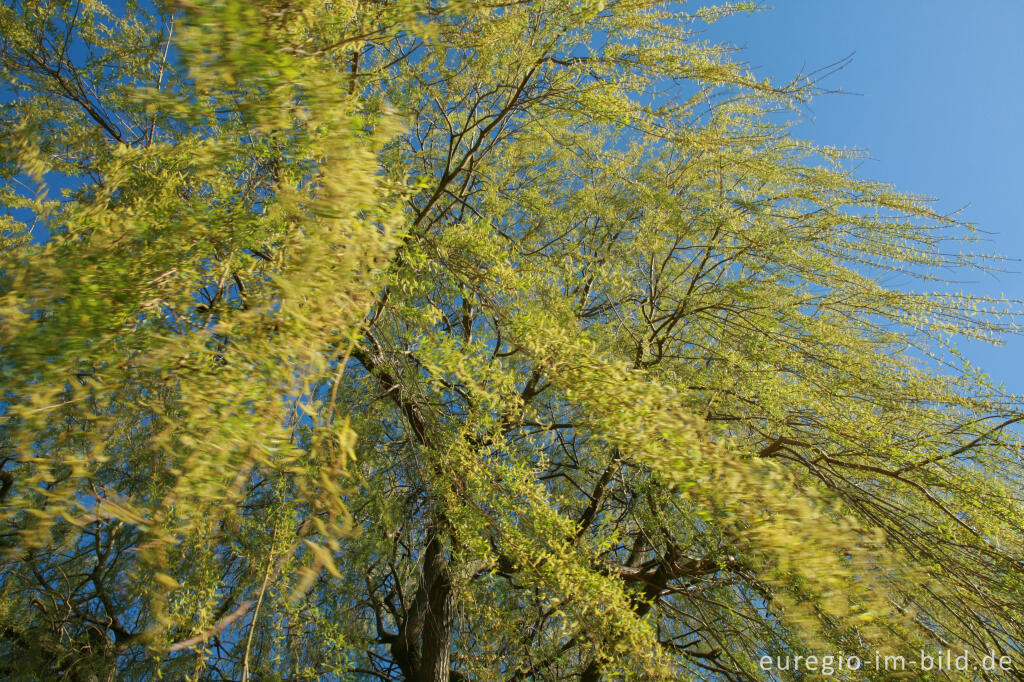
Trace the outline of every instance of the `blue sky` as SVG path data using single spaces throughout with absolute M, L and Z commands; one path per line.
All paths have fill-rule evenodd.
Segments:
M 1019 210 L 1024 193 L 1024 44 L 1019 35 L 1024 26 L 1024 0 L 774 0 L 765 11 L 731 17 L 712 25 L 702 37 L 744 48 L 736 57 L 750 65 L 758 76 L 786 82 L 799 71 L 809 72 L 854 53 L 852 63 L 823 82 L 824 87 L 854 94 L 827 95 L 815 100 L 793 134 L 824 144 L 867 149 L 872 157 L 859 168 L 861 177 L 890 182 L 903 190 L 937 198 L 939 211 L 963 210 L 961 217 L 987 232 L 991 241 L 980 249 L 1024 260 L 1024 221 Z M 1012 392 L 1024 394 L 1024 338 L 1014 338 L 998 349 L 985 344 L 959 344 L 969 359 Z M 969 293 L 1024 298 L 1024 262 L 1006 264 L 1017 273 L 975 277 L 961 288 Z M 689 9 L 713 2 L 691 2 Z

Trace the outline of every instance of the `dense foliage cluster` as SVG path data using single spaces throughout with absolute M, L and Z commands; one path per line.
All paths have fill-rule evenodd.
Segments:
M 817 89 L 807 77 L 782 86 L 756 80 L 722 47 L 703 43 L 694 28 L 740 7 L 696 11 L 660 0 L 286 0 L 12 1 L 0 7 L 2 261 L 0 278 L 0 675 L 11 680 L 460 680 L 763 679 L 762 655 L 907 653 L 934 646 L 997 654 L 1024 668 L 1024 513 L 1017 424 L 1023 407 L 955 354 L 956 336 L 993 340 L 1015 331 L 1014 303 L 949 294 L 938 273 L 990 265 L 963 251 L 972 229 L 889 187 L 853 176 L 850 153 L 793 140 L 778 120 Z M 887 286 L 892 272 L 916 284 Z

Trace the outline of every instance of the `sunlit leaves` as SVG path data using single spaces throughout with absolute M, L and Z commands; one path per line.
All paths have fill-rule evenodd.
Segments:
M 811 147 L 769 121 L 816 92 L 805 79 L 783 87 L 760 81 L 693 32 L 703 20 L 746 9 L 744 2 L 687 17 L 663 2 L 189 2 L 156 6 L 56 3 L 3 9 L 2 70 L 15 89 L 4 112 L 0 318 L 2 517 L 5 524 L 1 652 L 15 651 L 29 632 L 43 643 L 17 674 L 42 679 L 88 667 L 106 679 L 311 678 L 365 671 L 386 678 L 442 677 L 564 679 L 601 675 L 651 679 L 756 675 L 761 652 L 915 648 L 935 636 L 974 648 L 1020 649 L 1021 543 L 1019 404 L 956 354 L 955 338 L 994 339 L 1016 330 L 1017 301 L 978 299 L 944 290 L 944 271 L 990 265 L 955 239 L 972 229 L 917 199 L 849 172 L 857 153 Z M 32 223 L 50 238 L 30 240 Z

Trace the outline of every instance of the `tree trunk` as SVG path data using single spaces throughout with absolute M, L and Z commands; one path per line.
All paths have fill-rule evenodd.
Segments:
M 451 649 L 454 630 L 455 600 L 448 567 L 440 534 L 433 527 L 429 533 L 424 556 L 422 572 L 416 594 L 397 635 L 391 643 L 392 653 L 406 680 L 410 682 L 451 682 Z
M 450 670 L 450 655 L 454 625 L 455 603 L 448 566 L 445 559 L 440 537 L 435 534 L 427 549 L 424 568 L 424 580 L 428 590 L 428 609 L 424 626 L 421 654 L 421 665 L 416 682 L 449 682 Z
M 596 659 L 592 659 L 586 668 L 582 672 L 580 678 L 580 682 L 600 682 L 602 676 L 600 666 Z

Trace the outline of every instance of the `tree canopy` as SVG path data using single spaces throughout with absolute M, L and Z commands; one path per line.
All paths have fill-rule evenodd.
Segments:
M 761 657 L 823 653 L 907 655 L 938 647 L 1002 656 L 1024 669 L 1024 518 L 1019 431 L 1023 405 L 957 354 L 956 341 L 1014 334 L 1020 303 L 954 293 L 949 272 L 992 269 L 999 261 L 973 253 L 974 227 L 850 169 L 859 152 L 813 146 L 789 134 L 790 114 L 820 90 L 812 76 L 781 84 L 756 80 L 727 48 L 702 41 L 699 27 L 745 5 L 694 10 L 661 0 L 296 0 L 12 1 L 0 8 L 2 253 L 0 281 L 0 668 L 7 680 L 542 680 L 769 679 Z M 937 679 L 997 679 L 1005 673 L 943 671 Z M 889 677 L 871 671 L 836 670 L 835 678 Z

